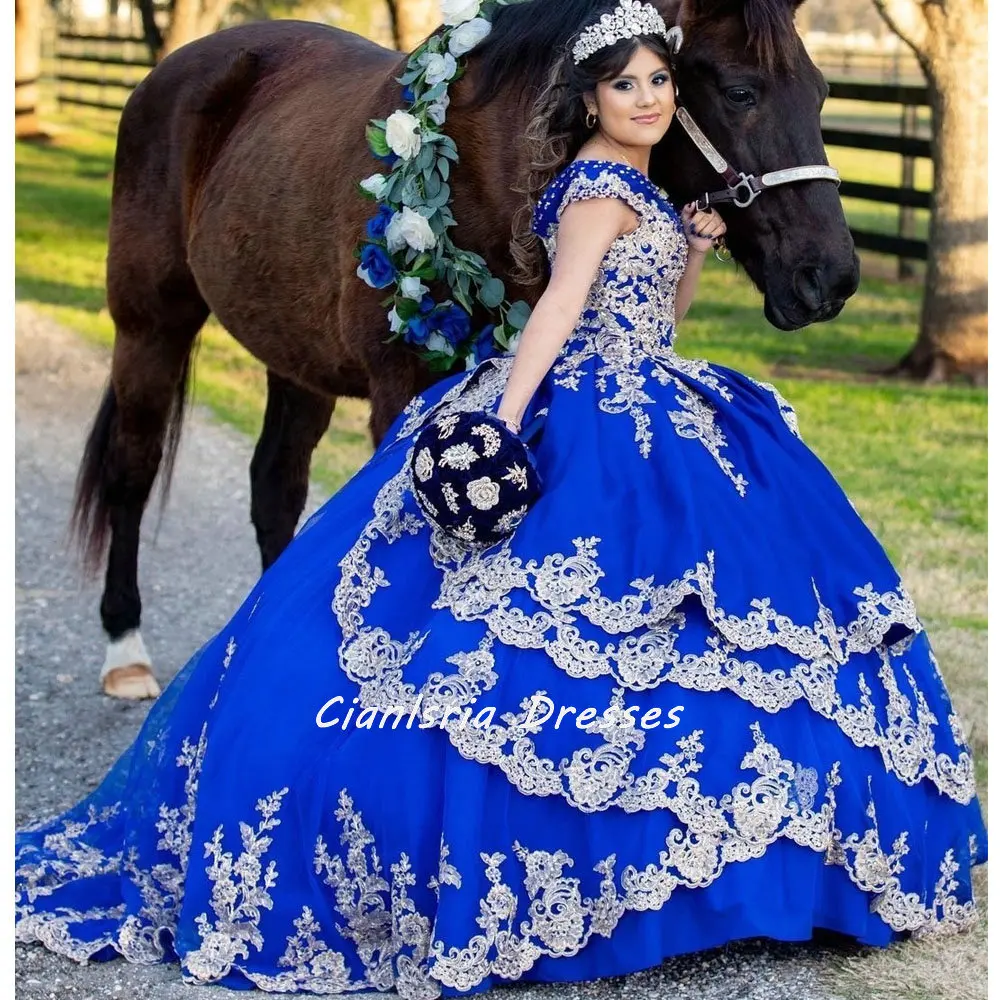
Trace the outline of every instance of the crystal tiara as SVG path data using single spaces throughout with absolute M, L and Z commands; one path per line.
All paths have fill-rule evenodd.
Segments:
M 572 49 L 572 56 L 575 64 L 579 64 L 603 48 L 613 45 L 619 41 L 641 35 L 657 35 L 667 38 L 667 29 L 664 19 L 652 5 L 635 0 L 620 0 L 617 9 L 602 15 L 599 21 L 583 30 Z

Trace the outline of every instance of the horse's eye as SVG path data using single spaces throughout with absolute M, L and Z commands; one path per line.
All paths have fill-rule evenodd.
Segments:
M 726 90 L 726 98 L 733 104 L 739 107 L 744 108 L 754 107 L 757 102 L 754 92 L 748 88 L 744 87 L 731 87 Z

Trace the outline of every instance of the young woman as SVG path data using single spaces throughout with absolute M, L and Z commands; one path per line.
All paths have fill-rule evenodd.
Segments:
M 369 463 L 303 529 L 229 622 L 176 677 L 101 787 L 70 812 L 17 835 L 17 935 L 78 959 L 119 955 L 138 962 L 178 959 L 188 980 L 317 993 L 396 989 L 409 998 L 478 991 L 507 980 L 587 980 L 656 965 L 666 956 L 757 936 L 802 941 L 820 927 L 880 946 L 905 933 L 960 929 L 975 917 L 969 870 L 986 855 L 969 751 L 915 610 L 887 558 L 828 472 L 797 436 L 793 411 L 769 385 L 674 353 L 675 326 L 692 301 L 705 253 L 726 228 L 716 213 L 677 212 L 646 176 L 650 150 L 669 126 L 675 107 L 664 24 L 650 5 L 619 6 L 612 28 L 588 23 L 558 60 L 533 122 L 533 229 L 517 239 L 519 265 L 530 276 L 544 247 L 552 275 L 513 358 L 494 358 L 414 399 Z M 488 410 L 515 428 L 545 414 L 535 456 L 544 492 L 510 537 L 488 549 L 464 544 L 432 527 L 414 499 L 413 442 L 431 418 Z

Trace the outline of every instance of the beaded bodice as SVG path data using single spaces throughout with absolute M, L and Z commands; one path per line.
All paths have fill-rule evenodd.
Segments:
M 588 341 L 595 336 L 615 338 L 617 350 L 656 355 L 673 343 L 675 290 L 687 263 L 687 245 L 678 216 L 662 191 L 640 171 L 626 164 L 600 160 L 577 160 L 568 165 L 547 187 L 536 208 L 533 229 L 543 240 L 550 262 L 555 258 L 558 222 L 563 210 L 572 202 L 597 197 L 618 197 L 632 207 L 639 218 L 635 230 L 617 238 L 608 250 L 590 292 L 578 327 L 578 335 Z

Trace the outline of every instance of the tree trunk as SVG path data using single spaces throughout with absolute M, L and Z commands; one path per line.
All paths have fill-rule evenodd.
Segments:
M 163 46 L 159 54 L 159 58 L 164 57 L 189 42 L 201 37 L 201 0 L 175 0 L 171 14 L 169 25 L 165 33 Z
M 162 58 L 184 45 L 217 30 L 231 3 L 231 0 L 174 0 L 170 23 L 164 35 L 162 47 L 157 58 Z
M 398 49 L 404 52 L 410 52 L 441 24 L 440 0 L 388 0 L 394 36 L 394 43 Z
M 874 0 L 889 25 L 916 52 L 927 77 L 932 107 L 934 184 L 929 237 L 929 252 L 919 335 L 914 345 L 895 370 L 929 382 L 962 377 L 984 385 L 987 368 L 987 125 L 986 82 L 988 74 L 986 0 L 951 0 L 947 5 L 909 0 Z
M 44 0 L 15 0 L 15 138 L 41 137 L 45 134 L 41 127 L 38 112 L 39 91 L 38 82 L 41 71 L 41 46 L 44 9 Z

